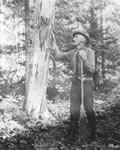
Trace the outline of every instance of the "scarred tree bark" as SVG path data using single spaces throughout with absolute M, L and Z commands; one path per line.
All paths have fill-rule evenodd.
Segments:
M 29 69 L 28 85 L 26 99 L 26 105 L 25 107 L 26 111 L 29 115 L 31 114 L 33 118 L 38 118 L 40 113 L 41 115 L 46 108 L 46 92 L 48 77 L 48 70 L 50 54 L 50 50 L 49 50 L 52 46 L 53 25 L 54 23 L 55 0 L 36 0 L 35 7 L 34 23 L 34 27 L 32 35 L 32 40 L 31 53 L 29 65 Z
M 25 111 L 25 109 L 27 98 L 28 83 L 29 71 L 29 60 L 30 54 L 29 56 L 30 50 L 29 48 L 30 44 L 30 28 L 29 23 L 30 19 L 29 14 L 29 0 L 25 0 L 24 3 L 24 10 L 25 18 L 24 16 L 25 26 L 25 44 L 26 58 L 26 69 L 25 67 L 26 71 L 26 76 L 25 77 L 26 81 L 25 94 L 25 96 L 26 98 L 23 104 L 23 108 Z

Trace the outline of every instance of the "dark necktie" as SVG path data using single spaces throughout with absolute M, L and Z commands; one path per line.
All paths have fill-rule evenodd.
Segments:
M 76 59 L 76 77 L 79 77 L 81 73 L 81 64 L 80 66 L 81 63 L 79 54 L 77 52 Z

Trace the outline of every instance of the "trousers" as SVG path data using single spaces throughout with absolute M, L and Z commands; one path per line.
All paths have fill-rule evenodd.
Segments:
M 91 80 L 85 80 L 83 84 L 84 98 L 84 105 L 87 117 L 88 122 L 88 126 L 89 126 L 91 132 L 91 136 L 94 136 L 96 129 L 96 117 L 94 108 L 93 95 L 93 81 Z M 76 126 L 79 120 L 80 116 L 80 112 L 81 96 L 81 80 L 74 78 L 73 77 L 72 82 L 70 97 L 70 122 L 71 120 L 73 130 L 76 129 Z

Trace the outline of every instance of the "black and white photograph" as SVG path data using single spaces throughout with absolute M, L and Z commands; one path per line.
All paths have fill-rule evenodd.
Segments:
M 120 150 L 120 0 L 0 0 L 0 150 Z

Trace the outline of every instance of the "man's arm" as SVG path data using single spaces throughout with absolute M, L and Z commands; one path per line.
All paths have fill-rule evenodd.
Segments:
M 86 65 L 89 71 L 93 73 L 95 72 L 95 52 L 93 50 L 89 49 L 87 57 L 87 64 Z
M 73 56 L 73 50 L 71 50 L 68 52 L 61 52 L 58 48 L 58 47 L 54 50 L 53 54 L 56 60 L 66 60 L 70 61 L 72 56 Z
M 93 73 L 95 72 L 95 54 L 93 50 L 91 49 L 89 49 L 87 55 L 86 52 L 82 51 L 81 50 L 79 54 L 81 58 L 84 62 L 89 71 Z

